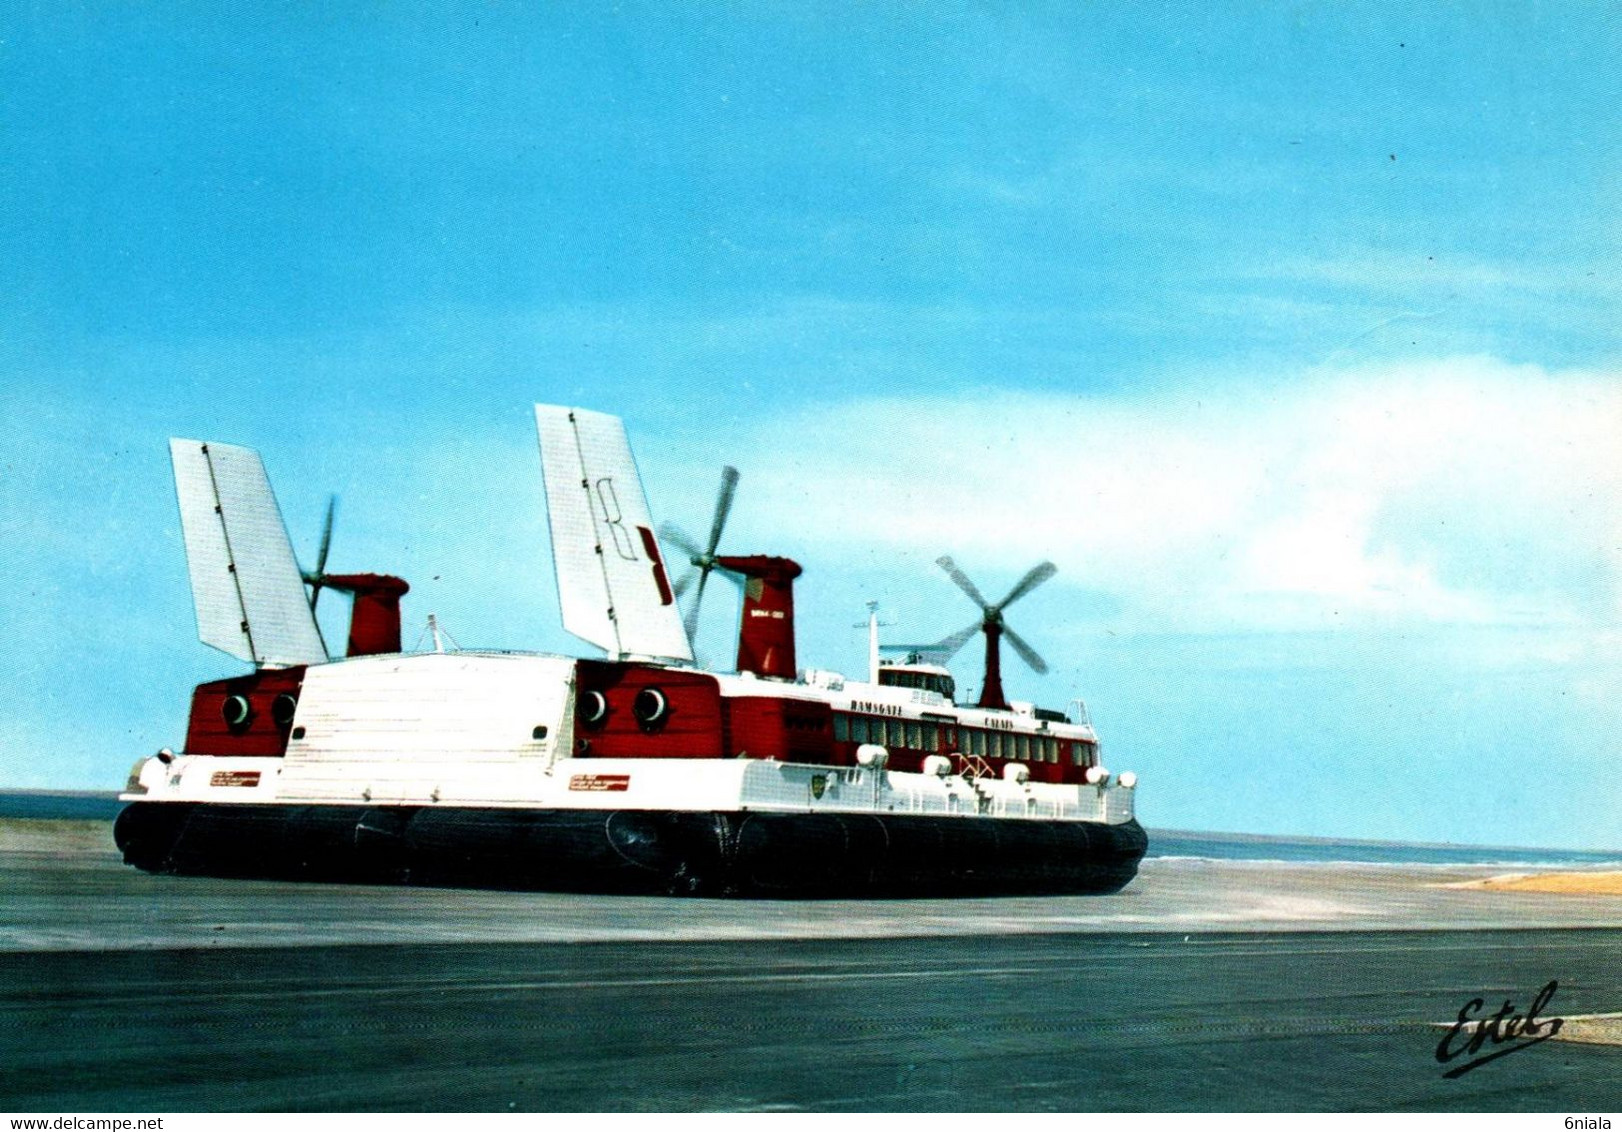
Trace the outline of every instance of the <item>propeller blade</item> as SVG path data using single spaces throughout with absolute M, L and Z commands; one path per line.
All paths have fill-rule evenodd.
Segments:
M 325 516 L 315 572 L 319 576 L 324 575 L 328 555 L 330 547 L 335 515 L 337 496 L 334 494 L 329 496 L 329 501 Z
M 718 497 L 707 549 L 706 556 L 713 556 L 719 544 L 722 532 L 732 505 L 740 473 L 736 468 L 729 465 L 723 468 L 720 493 Z
M 675 546 L 690 561 L 702 557 L 702 552 L 695 542 L 680 528 L 671 523 L 667 522 L 659 527 L 659 538 Z
M 1048 672 L 1048 666 L 1044 659 L 1010 627 L 1003 625 L 1003 637 L 1014 649 L 1019 656 L 1037 673 L 1044 675 Z
M 698 585 L 693 603 L 684 617 L 684 626 L 690 642 L 695 639 L 698 625 L 698 618 L 704 590 L 710 571 L 706 569 L 699 569 L 698 574 Z
M 984 623 L 977 621 L 937 643 L 931 646 L 926 646 L 927 651 L 942 656 L 942 663 L 956 655 L 971 638 L 981 631 Z
M 942 556 L 936 562 L 968 596 L 983 610 L 989 610 L 989 604 L 974 584 L 956 565 L 951 556 Z
M 673 593 L 675 597 L 680 598 L 691 585 L 697 571 L 690 568 L 679 577 L 674 584 L 673 589 Z
M 998 609 L 1004 609 L 1012 603 L 1039 586 L 1054 575 L 1057 569 L 1053 563 L 1046 561 L 1033 568 L 1020 580 L 999 605 Z
M 309 603 L 312 614 L 316 611 L 320 593 L 323 587 L 325 578 L 325 567 L 330 547 L 335 515 L 337 496 L 330 494 L 324 520 L 315 571 L 300 571 L 302 580 L 311 586 Z

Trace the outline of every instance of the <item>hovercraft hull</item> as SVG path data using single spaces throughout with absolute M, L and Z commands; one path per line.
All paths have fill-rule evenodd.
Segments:
M 970 896 L 1033 894 L 1115 893 L 1133 879 L 1147 847 L 1147 835 L 1135 820 L 1119 823 L 861 813 L 790 813 L 414 806 L 243 804 L 135 802 L 119 814 L 113 835 L 127 862 L 150 872 L 226 877 L 608 893 L 791 898 Z

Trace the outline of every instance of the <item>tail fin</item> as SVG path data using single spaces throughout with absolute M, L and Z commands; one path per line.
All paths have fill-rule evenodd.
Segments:
M 643 490 L 620 418 L 562 406 L 535 405 L 535 410 L 564 628 L 617 657 L 633 655 L 692 660 L 691 649 L 674 598 Z
M 200 638 L 206 644 L 260 667 L 276 668 L 327 661 L 327 655 L 284 524 L 258 453 L 249 448 L 173 438 L 170 447 Z

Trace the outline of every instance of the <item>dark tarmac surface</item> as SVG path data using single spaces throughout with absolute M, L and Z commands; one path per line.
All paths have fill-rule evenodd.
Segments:
M 1622 1048 L 1554 1041 L 1526 1047 L 1449 1081 L 1433 1055 L 1442 1030 L 1469 998 L 1514 999 L 1522 1008 L 1551 977 L 1561 983 L 1547 1014 L 1608 1011 L 1622 1001 L 1622 931 L 1513 931 L 971 937 L 962 938 L 573 944 L 396 945 L 0 955 L 0 1107 L 22 1112 L 173 1111 L 241 1109 L 568 1110 L 1019 1110 L 1354 1109 L 1614 1111 L 1622 1106 Z
M 0 1109 L 23 1113 L 267 1110 L 1533 1110 L 1569 1114 L 1622 1109 L 1622 1028 L 1615 1022 L 1572 1023 L 1563 1039 L 1530 1045 L 1448 1081 L 1433 1052 L 1462 1005 L 1474 998 L 1526 1007 L 1551 978 L 1560 985 L 1545 1014 L 1565 1016 L 1622 1012 L 1622 899 L 1488 891 L 1462 884 L 1492 871 L 1151 859 L 1127 891 L 1107 897 L 902 901 L 752 902 L 285 884 L 149 876 L 123 866 L 106 847 L 104 822 L 0 827 Z M 1565 1041 L 1581 1033 L 1618 1044 Z

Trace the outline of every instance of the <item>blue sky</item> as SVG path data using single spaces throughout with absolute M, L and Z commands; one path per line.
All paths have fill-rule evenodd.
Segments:
M 1114 768 L 1137 770 L 1151 826 L 1598 847 L 1622 845 L 1622 792 L 1614 767 L 1622 688 L 1622 397 L 1617 20 L 1588 5 L 992 6 L 574 6 L 137 8 L 96 4 L 12 10 L 0 31 L 0 407 L 4 407 L 0 785 L 116 786 L 133 759 L 181 739 L 188 685 L 238 668 L 196 642 L 164 440 L 178 434 L 261 448 L 301 552 L 311 554 L 327 492 L 342 496 L 332 566 L 407 576 L 407 641 L 432 609 L 462 644 L 579 651 L 558 628 L 529 403 L 574 402 L 626 417 L 657 515 L 702 529 L 722 462 L 744 471 L 731 549 L 791 553 L 808 568 L 799 591 L 802 663 L 860 671 L 864 601 L 878 599 L 896 637 L 931 640 L 969 622 L 974 611 L 931 563 L 949 552 L 991 593 L 1048 557 L 1061 573 L 1009 613 L 1054 669 L 1041 679 L 1009 659 L 1010 693 L 1056 705 L 1086 696 Z M 731 612 L 721 599 L 706 611 L 703 651 L 724 660 Z M 979 683 L 972 647 L 956 664 L 962 684 Z M 337 601 L 324 603 L 330 640 L 343 635 Z

